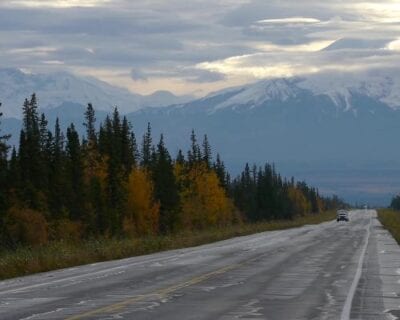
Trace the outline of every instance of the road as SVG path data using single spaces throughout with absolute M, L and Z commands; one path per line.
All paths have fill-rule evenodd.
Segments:
M 376 217 L 376 211 L 359 210 L 350 212 L 350 222 L 328 222 L 318 225 L 264 233 L 232 239 L 198 247 L 164 252 L 145 256 L 94 264 L 8 280 L 0 283 L 0 320 L 13 319 L 66 319 L 70 320 L 85 319 L 211 319 L 266 319 L 270 320 L 297 319 L 331 319 L 336 320 L 359 319 L 365 320 L 394 319 L 400 318 L 400 249 L 388 232 L 383 229 Z

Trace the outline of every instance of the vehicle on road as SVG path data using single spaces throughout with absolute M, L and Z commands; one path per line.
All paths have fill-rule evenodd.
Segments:
M 337 222 L 341 221 L 345 221 L 348 222 L 349 220 L 349 216 L 347 211 L 342 209 L 337 211 Z

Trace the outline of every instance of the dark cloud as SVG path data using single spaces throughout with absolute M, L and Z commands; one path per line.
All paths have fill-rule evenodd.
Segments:
M 189 83 L 210 84 L 223 80 L 229 85 L 229 77 L 242 65 L 233 63 L 229 59 L 237 59 L 250 70 L 273 64 L 286 64 L 288 68 L 298 65 L 318 68 L 324 63 L 333 62 L 345 65 L 369 60 L 386 65 L 397 59 L 399 51 L 386 49 L 386 43 L 398 39 L 399 21 L 385 21 L 383 14 L 390 14 L 393 20 L 396 16 L 396 9 L 370 11 L 369 4 L 373 7 L 393 3 L 388 1 L 356 0 L 346 2 L 341 0 L 304 0 L 295 2 L 291 0 L 252 0 L 248 1 L 232 0 L 213 1 L 209 0 L 193 0 L 189 2 L 182 0 L 151 0 L 145 1 L 113 0 L 89 7 L 58 8 L 54 5 L 34 7 L 15 5 L 0 3 L 0 57 L 2 64 L 44 71 L 48 68 L 65 68 L 71 70 L 115 70 L 129 79 L 146 81 L 150 85 L 152 78 L 174 78 Z M 304 52 L 304 47 L 315 41 L 336 41 L 327 50 Z M 206 63 L 229 65 L 230 68 L 203 68 Z M 340 54 L 327 52 L 340 50 Z M 280 19 L 278 24 L 273 19 Z

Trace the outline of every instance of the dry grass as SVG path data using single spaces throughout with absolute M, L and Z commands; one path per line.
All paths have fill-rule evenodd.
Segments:
M 184 232 L 169 236 L 157 236 L 133 239 L 109 239 L 89 240 L 78 243 L 61 241 L 51 243 L 45 246 L 32 248 L 26 247 L 0 253 L 0 279 L 10 278 L 40 272 L 97 262 L 147 254 L 167 250 L 194 246 L 226 239 L 238 236 L 242 236 L 260 232 L 297 227 L 308 224 L 315 224 L 334 219 L 336 214 L 332 211 L 317 215 L 309 215 L 291 220 L 275 221 L 252 224 L 245 224 L 235 225 L 223 228 L 192 232 Z
M 382 210 L 378 210 L 378 217 L 383 226 L 390 232 L 399 244 L 400 244 L 400 211 L 396 211 L 389 209 L 380 209 Z

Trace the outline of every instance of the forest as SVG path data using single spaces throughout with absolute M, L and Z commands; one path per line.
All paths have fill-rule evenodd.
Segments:
M 72 122 L 63 133 L 58 118 L 54 128 L 49 129 L 45 114 L 40 114 L 36 95 L 34 94 L 23 102 L 23 126 L 20 132 L 19 145 L 12 147 L 8 145 L 9 134 L 0 130 L 0 243 L 3 248 L 12 249 L 22 246 L 39 246 L 58 240 L 75 241 L 96 238 L 133 238 L 154 235 L 175 234 L 182 230 L 201 230 L 213 227 L 223 228 L 231 225 L 273 220 L 290 219 L 308 214 L 315 214 L 344 205 L 337 197 L 322 197 L 317 189 L 309 186 L 305 183 L 281 177 L 273 164 L 266 164 L 262 167 L 246 164 L 242 173 L 232 179 L 218 153 L 214 156 L 207 135 L 199 139 L 193 130 L 188 140 L 188 150 L 172 155 L 167 148 L 162 134 L 154 142 L 150 123 L 144 135 L 138 140 L 131 125 L 116 109 L 101 123 L 97 125 L 94 107 L 90 103 L 82 116 L 87 133 L 81 138 Z
M 391 208 L 395 210 L 400 211 L 400 195 L 397 195 L 393 197 L 391 202 L 390 207 Z

